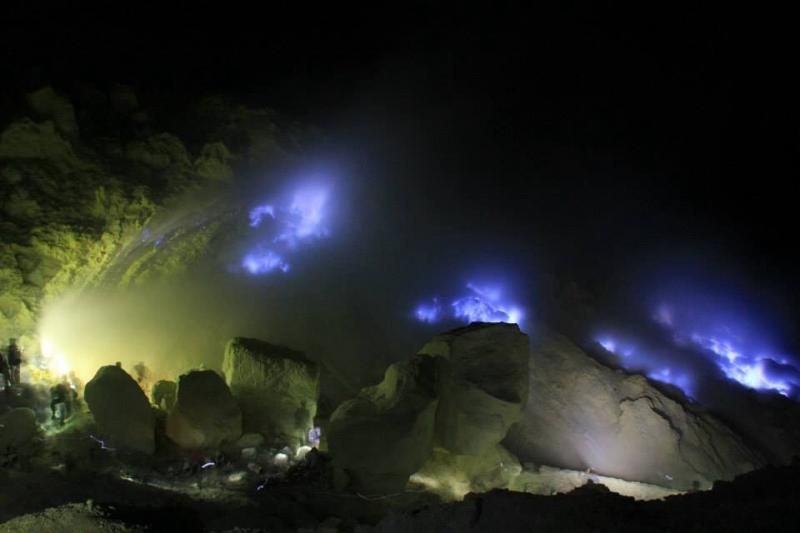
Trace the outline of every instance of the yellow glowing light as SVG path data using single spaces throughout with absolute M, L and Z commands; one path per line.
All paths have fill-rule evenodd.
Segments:
M 71 368 L 65 354 L 58 349 L 49 339 L 43 338 L 40 344 L 42 354 L 44 358 L 47 369 L 54 374 L 61 376 L 66 375 L 70 372 Z

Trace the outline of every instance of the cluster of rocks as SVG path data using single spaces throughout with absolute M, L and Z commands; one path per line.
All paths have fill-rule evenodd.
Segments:
M 240 449 L 253 449 L 265 443 L 272 448 L 290 447 L 292 455 L 304 444 L 312 425 L 319 393 L 319 370 L 316 364 L 306 359 L 301 353 L 253 339 L 235 338 L 226 347 L 223 365 L 225 377 L 211 370 L 194 370 L 180 376 L 177 382 L 161 381 L 154 385 L 152 393 L 153 405 L 166 410 L 165 432 L 168 438 L 182 450 L 213 452 L 227 445 Z M 156 450 L 156 418 L 154 409 L 135 380 L 120 367 L 111 365 L 100 368 L 92 380 L 86 384 L 84 396 L 95 421 L 98 433 L 109 448 L 152 455 Z
M 436 468 L 430 464 L 447 456 L 465 456 L 467 461 L 480 463 L 483 456 L 501 453 L 497 449 L 509 429 L 520 417 L 528 395 L 528 339 L 515 324 L 474 324 L 436 337 L 411 358 L 391 365 L 380 384 L 364 389 L 354 398 L 343 403 L 332 414 L 327 430 L 327 442 L 337 477 L 337 485 L 368 493 L 389 493 L 403 490 L 411 475 L 421 470 Z
M 411 483 L 422 485 L 442 496 L 458 499 L 468 493 L 503 488 L 545 494 L 569 489 L 592 480 L 616 486 L 616 491 L 644 498 L 655 498 L 676 492 L 709 488 L 716 480 L 726 480 L 765 464 L 763 458 L 720 420 L 659 390 L 643 376 L 624 373 L 599 363 L 563 337 L 539 327 L 532 344 L 516 325 L 477 323 L 436 336 L 413 356 L 388 366 L 382 381 L 340 404 L 326 424 L 323 447 L 330 454 L 334 488 L 370 495 L 400 493 Z M 267 465 L 286 466 L 308 451 L 309 430 L 314 427 L 319 390 L 319 367 L 294 350 L 253 339 L 237 338 L 228 342 L 223 361 L 224 377 L 211 370 L 195 370 L 181 376 L 176 383 L 161 381 L 153 388 L 153 403 L 165 410 L 165 435 L 180 449 L 205 452 L 232 448 L 260 474 Z M 152 454 L 156 447 L 154 409 L 134 380 L 118 366 L 102 367 L 84 391 L 99 432 L 109 447 Z M 276 452 L 262 458 L 267 449 Z

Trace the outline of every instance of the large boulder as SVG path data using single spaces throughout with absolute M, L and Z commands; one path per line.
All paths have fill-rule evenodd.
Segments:
M 477 323 L 437 336 L 422 348 L 419 353 L 444 359 L 439 382 L 439 403 L 436 418 L 436 445 L 457 454 L 479 455 L 500 443 L 505 437 L 510 427 L 519 420 L 528 396 L 528 369 L 529 347 L 528 337 L 520 331 L 517 325 L 501 323 L 497 324 Z
M 223 371 L 228 385 L 241 406 L 243 417 L 243 427 L 246 432 L 262 433 L 271 444 L 298 446 L 304 444 L 309 430 L 313 427 L 319 395 L 319 365 L 306 359 L 302 353 L 255 339 L 235 338 L 227 343 L 223 363 Z
M 420 469 L 430 456 L 433 448 L 436 410 L 438 404 L 437 391 L 438 358 L 417 355 L 409 360 L 390 365 L 381 384 L 363 389 L 356 398 L 344 402 L 332 413 L 327 430 L 327 441 L 339 485 L 369 493 L 389 493 L 402 490 L 408 481 L 410 475 Z
M 735 433 L 719 420 L 663 393 L 643 376 L 629 374 L 605 366 L 589 356 L 565 338 L 541 328 L 531 351 L 530 397 L 521 422 L 511 429 L 506 445 L 524 461 L 593 472 L 626 480 L 639 481 L 681 490 L 710 487 L 714 480 L 727 480 L 763 464 L 760 456 L 749 448 Z
M 190 371 L 179 378 L 177 393 L 177 401 L 167 417 L 166 430 L 167 436 L 182 448 L 196 450 L 212 450 L 217 448 L 224 442 L 235 442 L 242 434 L 242 415 L 237 403 L 223 379 L 213 370 Z
M 146 396 L 134 379 L 119 366 L 110 365 L 101 367 L 90 381 L 85 385 L 84 397 L 95 420 L 98 431 L 108 442 L 111 447 L 121 450 L 151 454 L 155 451 L 155 417 Z

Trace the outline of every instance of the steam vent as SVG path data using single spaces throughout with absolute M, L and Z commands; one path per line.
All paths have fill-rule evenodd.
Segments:
M 799 532 L 800 528 L 800 269 L 796 248 L 799 149 L 794 18 L 753 4 L 739 21 L 731 6 L 655 6 L 404 3 L 392 6 L 162 3 L 51 6 L 11 1 L 0 12 L 0 533 L 178 532 L 182 533 Z

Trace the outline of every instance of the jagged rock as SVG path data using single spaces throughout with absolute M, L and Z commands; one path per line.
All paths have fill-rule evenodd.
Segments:
M 27 100 L 32 109 L 42 118 L 52 120 L 59 132 L 69 138 L 77 137 L 78 133 L 78 127 L 73 106 L 69 100 L 63 96 L 58 94 L 50 87 L 45 87 L 27 95 Z
M 340 486 L 349 485 L 352 489 L 373 493 L 390 493 L 404 489 L 410 475 L 418 470 L 430 456 L 433 445 L 436 409 L 438 404 L 437 389 L 438 358 L 419 355 L 408 360 L 390 365 L 381 384 L 361 390 L 357 397 L 340 405 L 331 416 L 327 430 L 328 447 Z
M 512 424 L 518 421 L 528 396 L 528 364 L 529 344 L 527 336 L 514 324 L 493 324 L 477 323 L 437 336 L 422 348 L 419 353 L 443 358 L 448 362 L 443 365 L 439 381 L 439 403 L 436 418 L 436 443 L 456 454 L 480 454 L 503 441 Z
M 38 432 L 38 426 L 36 420 L 36 414 L 32 409 L 26 408 L 14 408 L 0 415 L 0 455 L 10 452 L 14 452 L 27 447 Z
M 92 379 L 85 385 L 84 397 L 95 420 L 99 433 L 107 439 L 112 447 L 131 451 L 153 454 L 155 448 L 155 417 L 146 396 L 135 380 L 120 367 L 111 365 L 101 367 Z
M 273 444 L 299 446 L 305 442 L 308 430 L 312 428 L 319 395 L 319 368 L 317 364 L 306 359 L 302 353 L 255 339 L 235 338 L 227 343 L 223 363 L 223 371 L 232 392 L 239 402 L 243 413 L 243 424 L 245 431 L 261 433 Z
M 228 162 L 231 158 L 231 153 L 222 141 L 204 145 L 201 151 L 200 157 L 195 162 L 195 172 L 201 177 L 220 181 L 229 180 L 233 177 L 233 170 Z
M 240 409 L 223 379 L 213 370 L 190 371 L 179 378 L 177 394 L 177 401 L 167 417 L 166 433 L 173 441 L 183 448 L 196 450 L 217 448 L 224 442 L 235 442 L 242 434 L 242 417 Z
M 710 415 L 697 411 L 663 394 L 642 376 L 623 373 L 600 364 L 563 337 L 542 329 L 531 351 L 530 398 L 521 422 L 511 429 L 506 445 L 523 460 L 579 470 L 589 469 L 600 474 L 684 490 L 709 487 L 714 480 L 730 479 L 761 464 L 761 459 L 732 430 Z
M 177 383 L 169 380 L 158 380 L 153 386 L 151 390 L 151 400 L 153 404 L 167 411 L 171 410 L 175 404 L 177 392 Z

